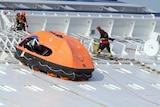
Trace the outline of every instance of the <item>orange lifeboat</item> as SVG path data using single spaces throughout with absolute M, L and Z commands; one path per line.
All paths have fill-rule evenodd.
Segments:
M 16 45 L 16 50 L 15 57 L 22 62 L 29 66 L 33 68 L 37 68 L 41 71 L 48 74 L 55 75 L 58 77 L 62 77 L 66 78 L 70 80 L 87 80 L 92 77 L 92 73 L 94 70 L 94 65 L 92 60 L 88 52 L 84 46 L 79 42 L 79 40 L 72 38 L 74 37 L 69 36 L 57 31 L 51 32 L 53 31 L 40 31 L 35 33 L 31 34 L 26 37 Z

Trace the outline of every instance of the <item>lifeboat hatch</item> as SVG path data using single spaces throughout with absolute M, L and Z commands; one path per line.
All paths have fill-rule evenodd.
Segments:
M 45 46 L 41 44 L 39 44 L 38 37 L 36 36 L 32 36 L 30 37 L 29 37 L 23 40 L 19 45 L 20 46 L 21 46 L 29 50 L 30 51 L 35 52 L 37 54 L 44 56 L 48 56 L 52 54 L 52 50 Z
M 53 35 L 59 38 L 63 38 L 63 36 L 59 34 L 54 33 L 56 32 L 50 31 L 52 34 L 55 34 Z

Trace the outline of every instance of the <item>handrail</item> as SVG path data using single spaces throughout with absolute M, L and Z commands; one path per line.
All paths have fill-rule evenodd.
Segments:
M 83 13 L 81 12 L 88 13 L 104 13 L 119 14 L 133 14 L 148 15 L 153 14 L 157 16 L 159 16 L 160 14 L 160 12 L 134 12 L 130 11 L 126 12 L 117 11 L 119 12 L 115 11 L 99 11 L 93 10 L 95 11 L 89 10 L 65 10 L 51 9 L 53 10 L 49 9 L 37 9 L 31 8 L 33 9 L 27 8 L 17 8 L 16 10 L 33 11 L 45 12 L 43 11 L 48 12 L 76 12 L 77 13 L 78 12 Z M 13 8 L 0 8 L 0 10 L 13 10 Z

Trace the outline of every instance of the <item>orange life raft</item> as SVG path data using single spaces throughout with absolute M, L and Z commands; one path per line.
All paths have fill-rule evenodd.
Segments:
M 92 77 L 92 73 L 94 70 L 94 65 L 92 60 L 88 52 L 84 46 L 79 42 L 79 40 L 72 38 L 74 37 L 69 36 L 57 31 L 51 32 L 53 31 L 40 31 L 35 33 L 34 33 L 27 36 L 21 41 L 16 46 L 16 50 L 15 57 L 22 62 L 29 66 L 33 68 L 37 68 L 44 72 L 49 74 L 53 74 L 59 77 L 65 77 L 71 80 L 79 80 L 83 79 L 87 80 Z

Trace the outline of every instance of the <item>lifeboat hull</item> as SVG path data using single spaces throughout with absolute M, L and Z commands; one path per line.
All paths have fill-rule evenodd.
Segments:
M 53 74 L 57 76 L 58 77 L 64 77 L 70 80 L 87 80 L 92 77 L 92 73 L 94 70 L 94 66 L 91 58 L 88 52 L 79 41 L 75 39 L 60 32 L 54 32 L 40 31 L 40 32 L 32 34 L 23 39 L 21 42 L 16 45 L 16 49 L 15 58 L 16 58 L 27 65 L 28 66 L 32 68 L 37 68 L 41 71 L 48 74 Z M 34 46 L 30 47 L 26 46 L 32 39 L 35 43 L 30 43 Z M 49 53 L 43 54 L 44 53 L 43 49 L 47 49 Z M 34 47 L 42 48 L 38 50 Z M 46 38 L 42 37 L 45 33 Z M 36 44 L 35 39 L 36 39 L 38 43 L 37 42 Z

